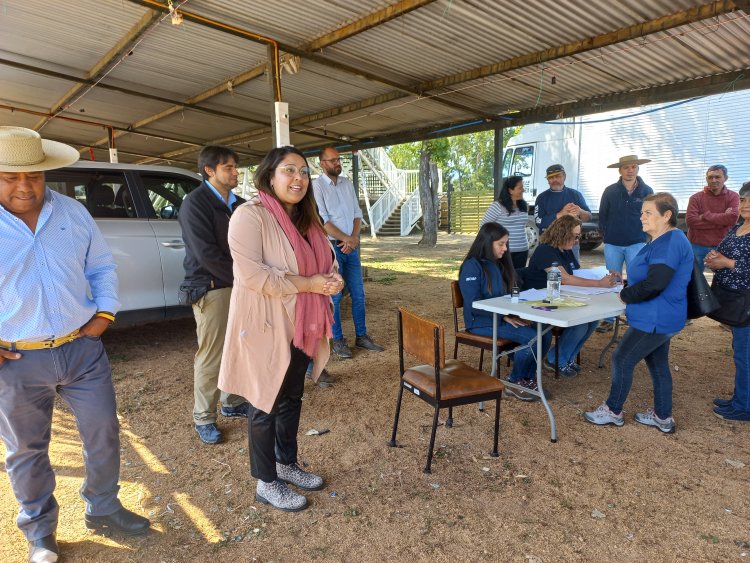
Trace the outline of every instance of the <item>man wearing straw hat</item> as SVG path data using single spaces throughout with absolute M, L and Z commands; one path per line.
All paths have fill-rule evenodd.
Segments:
M 599 213 L 599 229 L 603 235 L 605 264 L 609 271 L 616 272 L 621 276 L 623 272 L 623 264 L 627 268 L 632 260 L 646 243 L 646 235 L 643 230 L 640 218 L 643 199 L 653 193 L 653 189 L 646 184 L 638 174 L 640 165 L 650 162 L 650 159 L 641 159 L 636 155 L 625 155 L 607 168 L 618 168 L 620 175 L 618 181 L 604 189 L 600 202 Z M 597 329 L 598 332 L 605 332 L 612 329 L 613 324 L 611 320 L 603 320 Z
M 56 562 L 60 552 L 55 538 L 59 508 L 54 496 L 55 478 L 48 454 L 54 399 L 58 393 L 74 414 L 82 443 L 86 475 L 79 493 L 87 505 L 84 517 L 86 527 L 100 531 L 114 531 L 130 535 L 147 532 L 150 521 L 125 509 L 117 498 L 120 457 L 119 429 L 110 366 L 100 337 L 113 321 L 120 306 L 117 296 L 117 279 L 112 255 L 87 209 L 78 202 L 45 187 L 45 171 L 66 166 L 78 160 L 78 151 L 65 144 L 41 139 L 35 131 L 17 127 L 0 127 L 0 261 L 3 279 L 0 290 L 0 435 L 6 448 L 6 468 L 15 496 L 21 505 L 16 523 L 29 541 L 29 562 Z

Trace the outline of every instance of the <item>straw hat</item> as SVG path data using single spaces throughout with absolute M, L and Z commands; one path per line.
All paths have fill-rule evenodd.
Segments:
M 641 165 L 652 161 L 649 159 L 639 159 L 637 155 L 627 155 L 620 157 L 618 162 L 608 165 L 607 168 L 619 168 L 625 165 L 632 164 Z
M 42 139 L 38 133 L 32 130 L 20 127 L 6 126 L 0 126 L 0 172 L 36 172 L 50 170 L 67 166 L 77 161 L 80 156 L 79 152 L 73 147 L 59 142 Z

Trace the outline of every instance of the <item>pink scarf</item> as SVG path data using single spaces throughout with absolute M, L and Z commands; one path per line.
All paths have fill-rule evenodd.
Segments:
M 258 191 L 260 199 L 266 209 L 275 217 L 291 244 L 297 260 L 300 276 L 310 277 L 316 274 L 327 274 L 331 272 L 333 260 L 330 244 L 321 230 L 312 225 L 308 231 L 308 240 L 303 237 L 278 200 L 262 191 Z M 333 320 L 329 297 L 321 294 L 302 292 L 297 295 L 295 314 L 295 330 L 293 344 L 311 358 L 316 354 L 321 338 L 332 336 L 332 326 Z

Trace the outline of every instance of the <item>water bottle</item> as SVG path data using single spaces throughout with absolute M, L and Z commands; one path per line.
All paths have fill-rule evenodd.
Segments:
M 554 261 L 547 273 L 547 296 L 546 301 L 552 303 L 560 298 L 561 273 L 558 267 L 558 263 Z

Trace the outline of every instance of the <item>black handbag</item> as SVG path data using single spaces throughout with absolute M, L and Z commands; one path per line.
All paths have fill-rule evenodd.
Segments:
M 696 319 L 707 315 L 720 308 L 720 302 L 715 296 L 702 271 L 702 267 L 694 256 L 691 278 L 687 288 L 687 317 L 690 319 Z
M 715 277 L 711 286 L 713 292 L 720 304 L 719 308 L 708 314 L 709 318 L 730 326 L 739 327 L 747 326 L 750 322 L 750 290 L 733 289 L 725 287 L 717 283 Z

